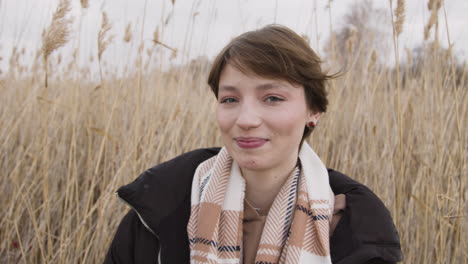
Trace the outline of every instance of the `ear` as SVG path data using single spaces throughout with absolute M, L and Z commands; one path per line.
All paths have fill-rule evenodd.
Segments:
M 318 122 L 320 118 L 322 113 L 317 111 L 318 112 L 311 112 L 309 115 L 309 117 L 308 122 L 312 122 L 311 121 L 315 123 L 316 125 L 317 123 Z

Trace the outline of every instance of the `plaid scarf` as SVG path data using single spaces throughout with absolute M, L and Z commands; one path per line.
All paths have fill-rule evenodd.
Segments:
M 269 211 L 260 241 L 255 262 L 256 264 L 271 263 L 331 263 L 329 244 L 329 226 L 333 209 L 333 193 L 329 185 L 327 170 L 319 158 L 305 141 L 299 153 L 299 160 L 298 165 L 282 187 L 275 199 Z M 229 154 L 226 149 L 222 148 L 218 155 L 204 162 L 198 166 L 193 181 L 191 197 L 191 214 L 187 229 L 189 237 L 191 257 L 191 263 L 236 264 L 242 262 L 243 209 L 245 188 L 246 184 L 239 167 Z

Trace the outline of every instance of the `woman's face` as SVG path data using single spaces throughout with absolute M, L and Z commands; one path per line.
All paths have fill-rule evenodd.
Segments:
M 288 81 L 263 78 L 254 74 L 246 74 L 227 63 L 221 74 L 219 84 L 217 114 L 217 121 L 221 132 L 223 143 L 229 152 L 242 169 L 255 170 L 268 170 L 283 166 L 297 160 L 299 146 L 306 124 L 311 121 L 318 122 L 319 113 L 314 114 L 307 108 L 303 86 L 292 86 Z

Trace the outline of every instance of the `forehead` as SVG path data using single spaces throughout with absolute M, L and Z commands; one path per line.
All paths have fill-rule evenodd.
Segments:
M 251 71 L 244 69 L 240 69 L 237 67 L 228 63 L 223 69 L 220 75 L 219 84 L 219 91 L 233 91 L 243 87 L 254 87 L 259 90 L 281 89 L 285 89 L 298 88 L 302 85 L 294 84 L 286 80 L 267 77 L 261 76 Z

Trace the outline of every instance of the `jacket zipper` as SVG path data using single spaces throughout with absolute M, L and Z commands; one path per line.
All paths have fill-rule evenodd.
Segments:
M 138 211 L 129 203 L 121 197 L 119 196 L 118 192 L 115 192 L 116 196 L 128 206 L 135 212 L 146 229 L 151 233 L 159 240 L 159 236 L 154 232 L 144 220 Z M 161 251 L 159 248 L 158 253 L 158 263 L 161 264 Z

